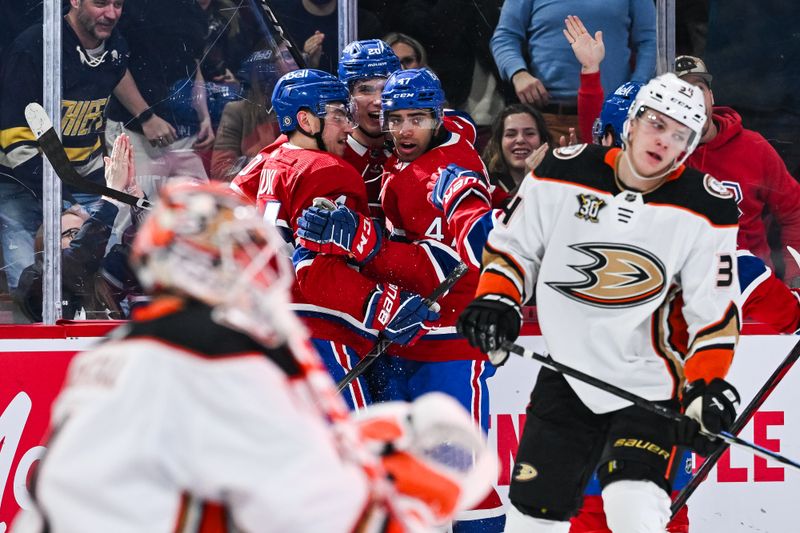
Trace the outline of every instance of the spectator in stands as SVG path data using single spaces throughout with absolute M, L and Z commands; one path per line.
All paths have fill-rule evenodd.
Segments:
M 42 220 L 42 163 L 37 142 L 27 124 L 24 112 L 28 102 L 43 102 L 43 36 L 41 24 L 35 24 L 20 34 L 5 54 L 3 78 L 0 84 L 0 146 L 5 157 L 0 161 L 0 191 L 0 242 L 9 292 L 16 288 L 22 269 L 34 263 L 34 238 Z M 62 106 L 61 126 L 62 140 L 75 169 L 88 180 L 103 183 L 101 134 L 104 128 L 105 109 L 109 96 L 127 74 L 128 56 L 127 44 L 116 28 L 122 9 L 120 2 L 99 3 L 87 0 L 73 0 L 62 22 Z M 75 200 L 91 210 L 98 197 L 64 188 L 64 198 Z
M 422 68 L 427 66 L 427 55 L 425 50 L 421 43 L 409 35 L 397 32 L 393 32 L 386 35 L 382 40 L 390 45 L 395 53 L 399 58 L 402 69 Z
M 502 77 L 513 85 L 515 94 L 520 101 L 533 104 L 543 112 L 549 128 L 554 136 L 567 135 L 569 127 L 577 128 L 577 96 L 581 66 L 575 58 L 562 34 L 564 21 L 570 15 L 577 15 L 590 24 L 592 30 L 601 32 L 608 52 L 601 76 L 604 89 L 609 93 L 627 80 L 647 81 L 655 74 L 656 46 L 656 19 L 655 6 L 652 0 L 613 0 L 606 2 L 587 2 L 583 0 L 507 0 L 503 4 L 499 22 L 491 41 L 493 54 Z M 630 63 L 635 54 L 635 68 L 631 72 Z
M 679 56 L 675 62 L 675 71 L 677 75 L 701 90 L 705 98 L 706 110 L 708 118 L 698 147 L 687 161 L 688 165 L 712 175 L 733 191 L 739 206 L 740 217 L 739 221 L 738 248 L 748 250 L 772 266 L 763 215 L 768 211 L 781 226 L 782 243 L 800 250 L 800 184 L 792 177 L 775 149 L 758 133 L 743 127 L 739 114 L 731 108 L 714 105 L 714 96 L 711 86 L 712 76 L 701 59 L 691 56 Z M 783 252 L 785 267 L 784 280 L 792 287 L 800 286 L 800 268 L 784 247 Z
M 91 214 L 76 203 L 62 212 L 61 223 L 62 317 L 69 319 L 79 316 L 87 318 L 108 318 L 105 309 L 95 296 L 95 280 L 102 261 L 120 203 L 114 199 L 103 197 L 97 210 Z M 12 296 L 28 319 L 39 323 L 42 319 L 43 273 L 43 228 L 39 227 L 35 241 L 36 254 L 34 263 L 24 269 Z M 112 189 L 128 192 L 141 197 L 141 193 L 136 184 L 133 174 L 132 154 L 127 136 L 122 135 L 116 140 L 111 158 L 107 158 L 106 172 L 107 184 Z
M 202 73 L 205 80 L 210 82 L 235 84 L 237 80 L 235 74 L 243 61 L 247 56 L 255 37 L 255 33 L 248 20 L 241 16 L 238 3 L 231 0 L 196 0 L 205 17 L 208 30 L 205 37 L 206 47 L 201 64 Z
M 244 61 L 238 74 L 243 90 L 244 98 L 226 105 L 223 111 L 214 146 L 211 163 L 211 177 L 216 180 L 229 181 L 264 147 L 272 143 L 279 134 L 276 116 L 271 110 L 270 99 L 275 83 L 281 75 L 280 69 L 273 50 L 263 49 L 253 53 Z
M 409 35 L 418 40 L 426 50 L 428 67 L 439 77 L 450 109 L 464 110 L 472 87 L 476 56 L 483 56 L 487 65 L 491 65 L 489 43 L 494 26 L 486 21 L 487 17 L 497 19 L 490 14 L 497 9 L 496 0 L 474 0 L 467 2 L 460 0 L 394 0 L 385 3 L 379 13 L 390 29 Z
M 491 136 L 483 155 L 492 183 L 510 193 L 516 189 L 526 173 L 531 170 L 531 158 L 541 146 L 545 150 L 554 143 L 541 113 L 529 104 L 516 103 L 508 106 L 497 116 L 492 126 Z
M 276 0 L 271 3 L 276 15 L 293 41 L 302 51 L 306 60 L 306 67 L 323 70 L 336 75 L 339 54 L 338 39 L 338 0 Z M 380 21 L 372 12 L 358 8 L 358 40 L 379 38 L 383 31 Z
M 138 0 L 129 4 L 120 20 L 120 30 L 129 43 L 131 53 L 130 68 L 132 76 L 130 83 L 138 87 L 144 100 L 132 101 L 127 85 L 115 93 L 109 107 L 109 120 L 106 136 L 107 146 L 111 146 L 118 135 L 124 132 L 129 136 L 135 149 L 136 164 L 142 178 L 139 184 L 148 196 L 153 197 L 162 181 L 172 176 L 193 176 L 202 180 L 207 179 L 207 175 L 197 151 L 213 146 L 214 134 L 208 109 L 204 81 L 199 64 L 203 54 L 207 29 L 206 20 L 196 0 Z M 155 138 L 148 129 L 150 122 L 167 121 Z M 190 88 L 188 102 L 178 96 L 184 87 Z

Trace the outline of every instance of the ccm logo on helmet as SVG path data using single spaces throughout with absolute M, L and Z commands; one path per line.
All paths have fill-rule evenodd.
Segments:
M 592 258 L 593 262 L 586 265 L 570 265 L 570 268 L 583 275 L 584 280 L 565 282 L 545 282 L 548 286 L 572 299 L 592 306 L 609 308 L 618 307 L 633 307 L 649 301 L 659 296 L 666 286 L 666 271 L 662 262 L 652 253 L 632 245 L 605 243 L 584 243 L 569 246 L 573 249 Z

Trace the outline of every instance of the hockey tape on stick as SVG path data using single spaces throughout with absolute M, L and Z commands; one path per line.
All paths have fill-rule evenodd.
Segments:
M 134 196 L 88 180 L 79 174 L 69 160 L 62 143 L 54 129 L 48 116 L 42 106 L 35 102 L 27 105 L 25 109 L 25 117 L 44 154 L 52 166 L 56 174 L 63 183 L 80 191 L 109 197 L 129 205 L 139 207 L 148 210 L 152 208 L 152 203 L 145 199 Z
M 378 342 L 372 348 L 337 384 L 337 392 L 341 392 L 345 388 L 355 379 L 359 377 L 374 361 L 388 349 L 392 342 L 384 338 L 379 338 Z M 467 272 L 468 268 L 464 262 L 460 262 L 451 272 L 433 291 L 428 297 L 423 300 L 425 304 L 429 307 L 436 303 L 441 296 L 452 288 L 457 281 Z
M 731 427 L 731 433 L 738 435 L 743 428 L 749 423 L 755 413 L 762 405 L 800 357 L 800 341 L 798 341 L 786 357 L 767 380 L 749 403 L 742 411 Z M 728 445 L 724 444 L 707 457 L 701 466 L 688 483 L 679 493 L 671 505 L 672 517 L 685 505 L 687 500 L 705 479 L 710 471 L 716 464 L 724 452 L 728 449 Z
M 503 343 L 503 348 L 522 357 L 536 360 L 551 369 L 589 384 L 597 388 L 626 400 L 641 408 L 675 422 L 685 421 L 688 417 L 673 410 L 646 399 L 626 390 L 558 362 L 547 356 L 540 354 L 508 341 Z M 703 432 L 707 437 L 719 439 L 727 444 L 747 449 L 752 453 L 763 458 L 773 460 L 796 469 L 800 471 L 800 463 L 760 446 L 740 438 L 726 431 L 722 431 L 718 433 Z

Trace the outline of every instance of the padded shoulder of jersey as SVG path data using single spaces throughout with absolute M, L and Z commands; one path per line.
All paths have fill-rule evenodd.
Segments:
M 619 190 L 615 182 L 613 168 L 605 163 L 605 155 L 610 149 L 599 145 L 579 144 L 554 149 L 549 151 L 539 165 L 533 172 L 534 179 L 551 180 L 572 183 L 612 194 L 617 194 Z
M 706 219 L 715 226 L 734 226 L 738 224 L 738 208 L 732 192 L 727 189 L 717 180 L 709 175 L 689 167 L 683 167 L 676 172 L 677 177 L 669 181 L 653 192 L 645 195 L 645 203 L 653 203 L 670 204 L 690 211 Z
M 135 320 L 126 325 L 127 329 L 122 338 L 127 339 L 148 338 L 165 343 L 207 359 L 222 359 L 250 354 L 261 354 L 271 360 L 289 376 L 299 374 L 299 366 L 289 351 L 285 348 L 269 349 L 242 333 L 231 329 L 213 320 L 211 316 L 212 310 L 209 306 L 196 301 L 190 301 L 184 309 L 149 320 L 139 321 Z

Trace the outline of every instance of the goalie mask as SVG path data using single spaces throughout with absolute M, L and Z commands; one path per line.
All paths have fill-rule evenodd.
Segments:
M 286 336 L 286 328 L 294 325 L 288 306 L 293 273 L 288 258 L 283 255 L 283 241 L 276 229 L 263 221 L 254 207 L 246 204 L 225 185 L 214 183 L 201 185 L 186 182 L 166 185 L 161 191 L 159 201 L 136 235 L 130 260 L 143 286 L 152 293 L 169 293 L 191 297 L 214 307 L 214 319 L 270 345 L 279 344 Z

